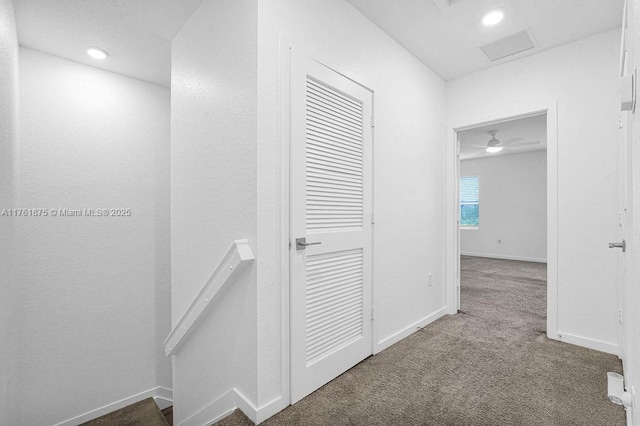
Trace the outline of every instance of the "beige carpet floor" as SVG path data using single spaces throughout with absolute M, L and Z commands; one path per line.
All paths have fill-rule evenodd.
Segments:
M 461 313 L 441 319 L 375 356 L 364 361 L 296 404 L 289 407 L 262 424 L 269 425 L 556 425 L 625 426 L 624 409 L 611 403 L 606 396 L 606 371 L 621 372 L 621 364 L 617 357 L 572 345 L 550 340 L 545 337 L 546 317 L 546 264 L 462 257 L 462 298 Z M 241 412 L 237 411 L 217 424 L 223 426 L 251 425 L 249 421 Z
M 149 398 L 144 400 L 85 423 L 80 426 L 169 426 L 169 424 L 160 410 L 152 398 Z

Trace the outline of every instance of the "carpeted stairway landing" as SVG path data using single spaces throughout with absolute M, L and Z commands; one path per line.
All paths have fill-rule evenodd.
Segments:
M 375 356 L 364 361 L 296 404 L 284 410 L 262 424 L 269 425 L 454 425 L 458 426 L 553 425 L 625 426 L 624 408 L 613 404 L 607 398 L 607 371 L 621 372 L 621 364 L 617 357 L 577 346 L 550 340 L 545 337 L 546 317 L 546 264 L 462 257 L 462 313 L 443 318 Z M 252 423 L 238 410 L 217 424 L 221 426 L 244 426 Z
M 152 398 L 149 398 L 85 423 L 80 426 L 169 426 L 169 424 L 160 410 Z

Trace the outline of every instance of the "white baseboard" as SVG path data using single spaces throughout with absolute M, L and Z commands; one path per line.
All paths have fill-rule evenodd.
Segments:
M 163 387 L 156 387 L 156 395 L 153 396 L 154 400 L 158 406 L 161 411 L 173 405 L 173 390 Z
M 378 353 L 412 334 L 417 331 L 447 314 L 447 307 L 442 307 L 440 309 L 390 336 L 383 339 L 376 344 L 376 353 Z
M 126 398 L 125 398 L 90 411 L 59 423 L 57 423 L 53 426 L 75 426 L 128 406 L 148 398 L 153 398 L 161 409 L 167 408 L 167 407 L 172 405 L 172 390 L 164 387 L 157 387 Z
M 232 389 L 221 396 L 185 420 L 179 423 L 179 426 L 201 426 L 210 425 L 233 413 L 233 412 L 237 407 L 235 390 Z
M 488 258 L 523 261 L 541 263 L 547 263 L 547 259 L 537 258 L 532 258 L 519 256 L 515 256 L 496 254 L 476 253 L 464 252 L 459 253 L 464 256 L 481 257 Z
M 236 396 L 236 406 L 250 419 L 257 425 L 269 418 L 288 406 L 289 404 L 283 400 L 281 396 L 277 397 L 271 401 L 259 407 L 257 407 L 250 401 L 238 390 L 234 389 Z
M 558 331 L 558 340 L 567 343 L 615 355 L 619 355 L 620 351 L 619 349 L 619 345 L 594 339 L 574 335 Z
M 232 414 L 235 409 L 239 409 L 252 421 L 256 424 L 259 424 L 288 406 L 288 402 L 284 401 L 281 396 L 259 407 L 254 404 L 237 389 L 232 389 L 184 421 L 180 423 L 180 426 L 208 426 Z
M 257 412 L 258 410 L 254 404 L 246 397 L 242 393 L 236 389 L 232 390 L 235 394 L 235 403 L 236 407 L 242 411 L 250 420 L 257 424 Z
M 280 396 L 263 405 L 257 410 L 255 423 L 259 424 L 281 411 L 290 405 L 288 401 L 284 400 L 283 396 Z

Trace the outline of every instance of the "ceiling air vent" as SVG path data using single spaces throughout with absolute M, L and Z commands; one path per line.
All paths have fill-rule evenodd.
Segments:
M 524 30 L 493 42 L 480 46 L 480 48 L 491 61 L 495 61 L 534 48 L 535 46 L 530 30 Z

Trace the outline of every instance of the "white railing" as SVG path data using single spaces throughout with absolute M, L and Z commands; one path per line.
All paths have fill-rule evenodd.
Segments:
M 236 240 L 229 249 L 209 279 L 164 342 L 166 356 L 172 356 L 177 352 L 204 317 L 218 301 L 240 271 L 244 269 L 255 258 L 247 240 Z

